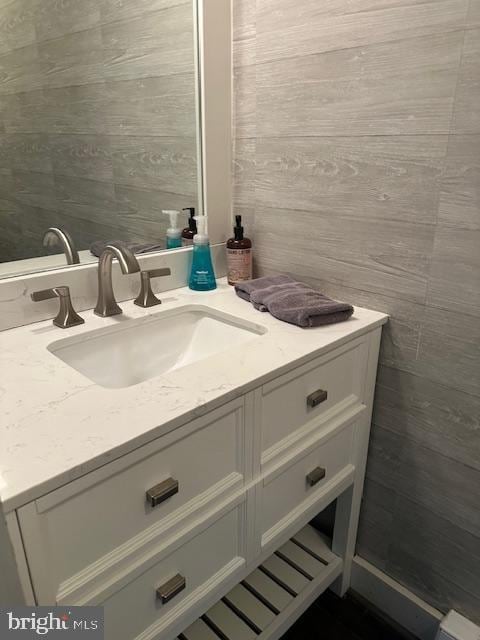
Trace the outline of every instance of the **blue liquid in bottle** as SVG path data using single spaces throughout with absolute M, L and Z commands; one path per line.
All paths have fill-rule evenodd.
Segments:
M 215 277 L 211 256 L 210 247 L 208 243 L 203 243 L 201 244 L 194 244 L 193 249 L 193 256 L 192 265 L 189 282 L 189 288 L 198 291 L 209 291 L 217 288 Z

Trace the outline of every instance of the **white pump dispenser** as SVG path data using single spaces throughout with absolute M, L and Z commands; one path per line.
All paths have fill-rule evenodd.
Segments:
M 203 215 L 194 216 L 194 220 L 196 221 L 197 227 L 197 232 L 193 239 L 194 244 L 209 244 L 208 231 L 208 220 L 207 216 Z
M 182 246 L 181 237 L 182 229 L 178 225 L 178 216 L 180 215 L 180 211 L 176 210 L 162 210 L 162 214 L 169 216 L 170 222 L 170 226 L 167 230 L 166 235 L 167 236 L 166 243 L 166 248 L 177 248 Z
M 214 268 L 212 262 L 207 227 L 207 217 L 202 215 L 194 218 L 197 224 L 197 233 L 193 239 L 193 253 L 192 264 L 189 281 L 189 288 L 196 291 L 209 291 L 216 288 L 216 284 Z

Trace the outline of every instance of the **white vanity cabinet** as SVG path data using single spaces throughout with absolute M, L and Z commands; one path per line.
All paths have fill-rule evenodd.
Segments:
M 283 607 L 276 623 L 271 609 L 259 606 L 257 631 L 253 635 L 251 626 L 245 637 L 278 637 L 312 600 L 331 584 L 341 594 L 348 588 L 364 477 L 381 328 L 377 325 L 297 366 L 290 366 L 240 396 L 121 457 L 16 509 L 16 520 L 23 545 L 15 551 L 27 566 L 36 603 L 71 605 L 96 604 L 104 606 L 107 640 L 169 640 L 184 632 L 187 640 L 205 637 L 216 627 L 228 638 L 231 614 L 237 605 L 253 608 L 252 600 L 264 587 Z M 333 541 L 307 539 L 316 535 L 305 525 L 336 498 L 337 502 Z M 288 573 L 299 571 L 297 590 L 284 590 L 274 571 Z M 205 632 L 205 621 L 197 619 L 207 612 L 213 621 Z M 320 579 L 313 576 L 317 567 L 326 568 Z

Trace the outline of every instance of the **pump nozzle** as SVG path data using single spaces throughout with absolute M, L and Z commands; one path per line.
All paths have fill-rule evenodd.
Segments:
M 178 216 L 180 215 L 180 211 L 176 210 L 163 210 L 162 213 L 169 216 L 170 220 L 170 226 L 167 230 L 166 235 L 166 248 L 171 249 L 181 247 L 181 235 L 182 231 L 178 226 Z
M 208 243 L 207 215 L 202 215 L 200 216 L 194 216 L 194 220 L 198 229 L 197 233 L 194 237 L 194 242 L 198 244 L 204 243 Z
M 235 240 L 243 240 L 244 236 L 244 228 L 241 223 L 241 215 L 236 215 L 235 218 L 236 224 L 234 228 L 234 234 Z
M 170 220 L 170 227 L 167 232 L 170 231 L 177 231 L 178 229 L 178 216 L 180 215 L 180 211 L 176 210 L 162 210 L 162 214 L 169 216 Z

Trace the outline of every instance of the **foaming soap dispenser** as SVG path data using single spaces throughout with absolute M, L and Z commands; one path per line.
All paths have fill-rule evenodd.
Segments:
M 189 288 L 198 291 L 209 291 L 217 288 L 211 256 L 210 245 L 207 230 L 207 216 L 194 216 L 197 226 L 197 233 L 193 239 L 193 255 L 192 264 L 189 282 Z
M 182 240 L 181 236 L 182 232 L 182 229 L 178 227 L 178 216 L 180 215 L 180 211 L 176 210 L 163 210 L 162 213 L 170 217 L 170 226 L 167 230 L 166 235 L 166 248 L 169 249 L 178 248 L 182 246 Z

